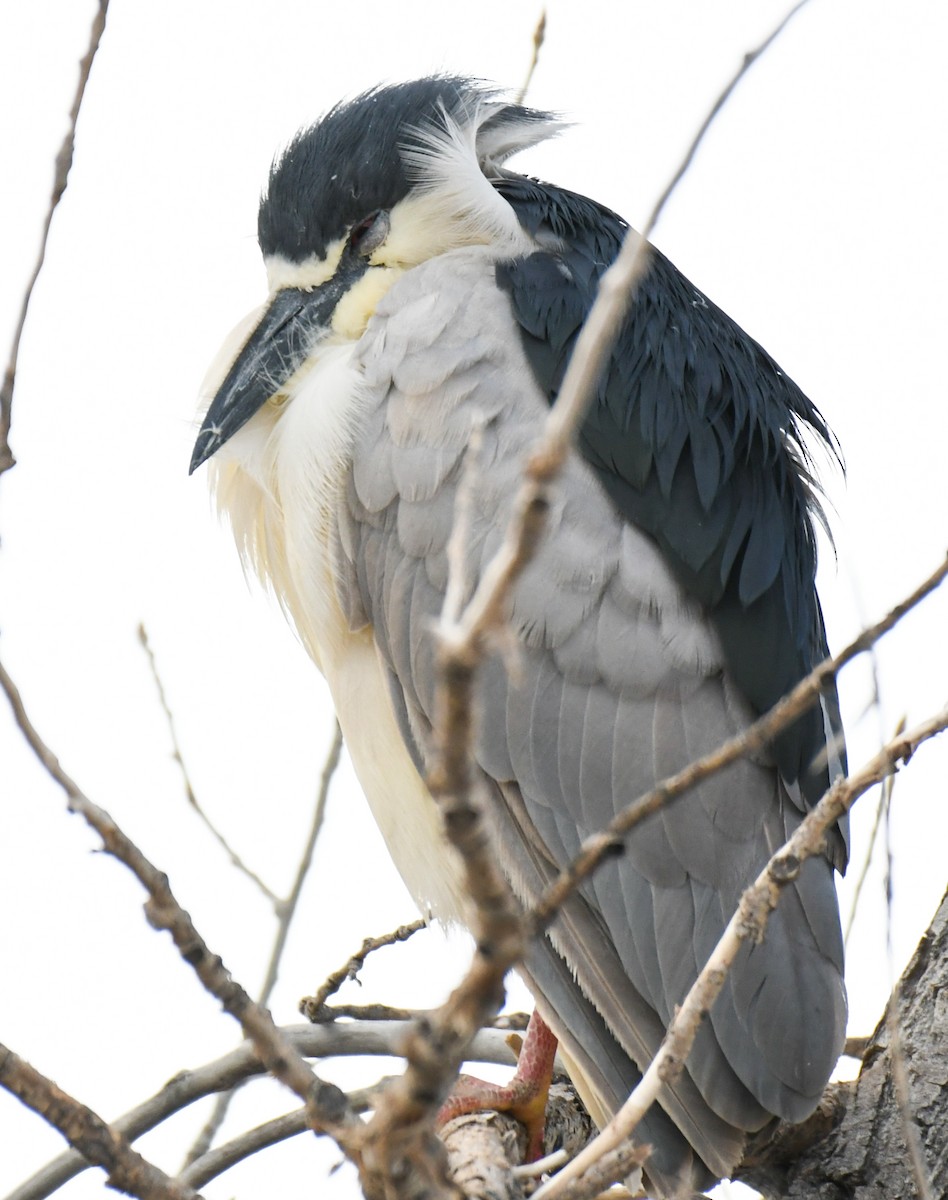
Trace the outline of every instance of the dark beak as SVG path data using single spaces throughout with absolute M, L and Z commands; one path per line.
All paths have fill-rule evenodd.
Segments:
M 278 292 L 235 360 L 209 408 L 197 437 L 190 465 L 190 473 L 205 462 L 255 414 L 269 398 L 278 393 L 287 381 L 302 365 L 315 346 L 326 334 L 336 305 L 365 267 L 363 259 L 360 264 L 338 271 L 332 279 L 311 291 L 286 287 Z

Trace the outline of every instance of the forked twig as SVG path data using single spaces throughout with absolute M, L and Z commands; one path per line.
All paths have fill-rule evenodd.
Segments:
M 367 957 L 378 950 L 407 940 L 426 927 L 426 923 L 422 918 L 382 935 L 365 938 L 358 952 L 351 956 L 344 964 L 329 975 L 313 996 L 304 998 L 300 1006 L 302 1012 L 322 1013 L 327 1000 L 349 980 L 355 979 L 362 968 Z

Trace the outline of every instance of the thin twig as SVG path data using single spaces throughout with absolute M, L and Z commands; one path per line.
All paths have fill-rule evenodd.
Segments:
M 305 1109 L 298 1109 L 265 1122 L 237 1136 L 218 1147 L 208 1150 L 199 1158 L 191 1162 L 180 1172 L 179 1179 L 193 1186 L 203 1186 L 240 1162 L 269 1147 L 307 1132 L 309 1128 Z M 380 1084 L 375 1087 L 360 1089 L 347 1093 L 348 1103 L 353 1112 L 363 1112 L 370 1108 L 376 1099 Z
M 538 1198 L 547 1195 L 546 1189 L 563 1181 L 556 1193 L 558 1200 L 598 1200 L 602 1197 L 612 1200 L 611 1185 L 627 1177 L 647 1162 L 651 1147 L 626 1142 L 600 1153 L 579 1178 L 566 1178 L 567 1167 L 545 1185 L 541 1185 L 532 1195 Z M 638 1192 L 640 1198 L 644 1193 Z M 589 1148 L 595 1145 L 595 1140 Z
M 348 1110 L 343 1092 L 319 1079 L 273 1022 L 268 1010 L 254 1003 L 248 993 L 231 977 L 219 956 L 213 954 L 172 892 L 166 875 L 157 869 L 125 834 L 106 811 L 93 803 L 69 776 L 28 718 L 19 691 L 1 663 L 0 685 L 7 696 L 20 731 L 46 771 L 66 792 L 69 810 L 80 814 L 102 839 L 105 851 L 127 866 L 149 894 L 143 909 L 152 928 L 169 932 L 182 957 L 195 972 L 206 990 L 217 998 L 225 1010 L 240 1023 L 246 1037 L 252 1040 L 265 1067 L 281 1082 L 297 1094 L 306 1106 L 313 1130 L 331 1135 L 349 1157 L 357 1161 L 361 1127 L 358 1117 Z
M 202 822 L 227 855 L 232 865 L 255 885 L 276 909 L 280 903 L 279 898 L 253 870 L 248 867 L 207 815 L 198 800 L 189 775 L 178 738 L 176 725 L 144 624 L 140 623 L 137 631 L 138 639 L 146 654 L 157 691 L 160 704 L 165 715 L 172 746 L 172 757 L 179 767 L 187 801 Z
M 540 53 L 545 40 L 547 17 L 545 7 L 542 11 L 533 35 L 531 59 L 522 85 L 515 97 L 515 102 L 521 106 L 525 101 L 537 67 Z
M 178 1178 L 198 1189 L 237 1164 L 267 1148 L 307 1132 L 306 1109 L 297 1109 L 250 1129 L 212 1150 L 206 1150 L 197 1158 L 190 1159 Z M 348 1098 L 350 1107 L 355 1111 L 356 1107 L 351 1093 Z
M 657 223 L 666 204 L 688 170 L 708 130 L 730 98 L 736 88 L 750 69 L 780 36 L 791 21 L 809 1 L 798 0 L 762 42 L 755 48 L 745 54 L 740 66 L 715 101 L 691 142 L 677 170 L 658 199 L 642 231 L 642 236 L 647 237 Z
M 248 1157 L 308 1130 L 306 1110 L 300 1109 L 260 1124 L 212 1150 L 206 1149 L 201 1156 L 189 1161 L 178 1177 L 186 1183 L 198 1187 L 203 1186 Z M 356 1108 L 350 1095 L 348 1099 L 351 1107 Z
M 857 914 L 859 904 L 873 859 L 875 847 L 882 823 L 883 814 L 888 812 L 895 780 L 895 776 L 890 776 L 883 783 L 875 809 L 872 827 L 865 855 L 853 891 L 851 905 L 843 937 L 844 950 L 847 948 Z M 903 714 L 895 728 L 896 735 L 903 731 L 906 726 L 906 718 Z
M 456 495 L 451 531 L 446 546 L 448 577 L 443 603 L 443 613 L 448 621 L 456 622 L 463 608 L 469 585 L 466 569 L 466 555 L 476 496 L 476 487 L 483 444 L 483 426 L 478 422 L 471 431 L 469 442 L 464 454 L 462 470 Z
M 847 1036 L 844 1044 L 843 1055 L 861 1061 L 864 1057 L 868 1049 L 872 1044 L 872 1038 L 866 1034 L 862 1036 Z
M 79 80 L 70 113 L 67 132 L 55 159 L 53 187 L 47 212 L 41 234 L 38 256 L 24 293 L 0 392 L 0 475 L 15 465 L 15 459 L 9 444 L 13 401 L 20 344 L 35 286 L 44 264 L 47 244 L 53 216 L 66 189 L 74 153 L 77 124 L 92 66 L 104 32 L 109 0 L 99 0 L 99 6 L 92 22 L 88 48 L 79 65 Z
M 872 827 L 867 848 L 853 893 L 843 938 L 844 952 L 847 950 L 866 880 L 871 867 L 883 812 L 892 779 L 888 779 L 882 787 L 875 807 Z M 875 711 L 878 723 L 878 740 L 881 745 L 887 740 L 888 733 L 882 701 L 881 671 L 877 653 L 874 647 L 868 655 L 868 666 L 871 684 L 870 694 L 857 720 L 861 721 L 871 711 Z M 859 625 L 865 627 L 868 622 L 868 617 L 864 610 L 860 591 L 853 580 L 852 587 Z M 904 726 L 904 716 L 894 732 L 899 732 Z
M 863 631 L 840 653 L 824 660 L 767 713 L 716 750 L 669 777 L 625 809 L 604 830 L 584 840 L 579 853 L 550 885 L 531 912 L 534 933 L 542 932 L 572 893 L 608 857 L 620 848 L 624 837 L 640 822 L 700 782 L 741 758 L 765 747 L 812 703 L 846 663 L 867 650 L 942 583 L 948 574 L 947 557 L 915 590 L 874 625 Z
M 324 821 L 330 788 L 340 760 L 343 741 L 340 727 L 337 721 L 334 726 L 333 738 L 323 766 L 310 828 L 290 893 L 279 905 L 279 922 L 277 932 L 260 995 L 260 1004 L 266 1004 L 278 977 L 279 967 L 291 924 L 298 908 L 299 899 L 311 865 L 316 843 Z
M 774 854 L 754 882 L 744 893 L 725 931 L 670 1024 L 660 1048 L 633 1093 L 596 1139 L 555 1178 L 535 1192 L 535 1200 L 576 1200 L 596 1194 L 604 1184 L 598 1172 L 587 1190 L 579 1181 L 588 1168 L 631 1136 L 664 1087 L 674 1081 L 682 1070 L 702 1020 L 717 997 L 740 948 L 746 939 L 762 940 L 770 914 L 786 886 L 798 878 L 803 860 L 823 851 L 826 831 L 852 806 L 856 799 L 909 760 L 921 744 L 948 728 L 948 706 L 907 733 L 893 739 L 857 772 L 836 781 L 816 806 L 806 816 L 787 842 Z M 575 1188 L 566 1186 L 576 1180 Z
M 89 1164 L 103 1168 L 107 1173 L 109 1186 L 145 1200 L 200 1200 L 192 1188 L 172 1179 L 133 1149 L 125 1138 L 91 1109 L 67 1093 L 4 1045 L 0 1044 L 0 1084 L 57 1130 Z
M 559 1169 L 568 1161 L 568 1154 L 561 1148 L 541 1158 L 528 1163 L 522 1163 L 514 1167 L 512 1171 L 514 1178 L 528 1179 L 535 1178 Z
M 426 922 L 421 918 L 386 934 L 364 939 L 359 951 L 350 957 L 347 962 L 329 975 L 313 996 L 304 998 L 300 1005 L 301 1011 L 323 1011 L 328 998 L 337 992 L 346 981 L 356 979 L 368 956 L 378 950 L 407 940 L 426 927 Z

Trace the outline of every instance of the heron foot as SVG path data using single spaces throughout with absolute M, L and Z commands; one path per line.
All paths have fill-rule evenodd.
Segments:
M 469 1075 L 461 1075 L 450 1096 L 438 1113 L 437 1122 L 438 1127 L 461 1115 L 483 1111 L 506 1112 L 524 1125 L 527 1131 L 526 1163 L 542 1157 L 546 1109 L 557 1044 L 557 1039 L 538 1013 L 534 1010 L 522 1041 L 509 1039 L 515 1049 L 519 1049 L 517 1069 L 512 1079 L 505 1085 L 491 1083 Z

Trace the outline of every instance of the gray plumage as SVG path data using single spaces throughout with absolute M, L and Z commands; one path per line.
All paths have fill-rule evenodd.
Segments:
M 526 902 L 577 850 L 581 841 L 654 784 L 740 731 L 754 716 L 728 680 L 715 631 L 677 584 L 650 539 L 623 522 L 580 457 L 574 453 L 558 487 L 547 538 L 513 594 L 510 618 L 521 643 L 515 683 L 495 661 L 479 680 L 477 752 L 505 869 Z M 546 406 L 497 298 L 490 255 L 476 250 L 456 252 L 411 271 L 384 299 L 358 347 L 369 398 L 364 427 L 356 441 L 346 509 L 339 514 L 336 570 L 353 625 L 369 622 L 388 665 L 404 735 L 424 765 L 434 704 L 433 625 L 443 603 L 447 545 L 463 457 L 475 429 L 482 430 L 467 557 L 468 581 L 478 578 L 506 526 L 526 452 L 536 437 Z M 528 962 L 528 974 L 556 1028 L 579 1061 L 603 1060 L 589 1048 L 617 1038 L 626 1056 L 641 1065 L 656 1051 L 666 1024 L 722 932 L 743 889 L 801 819 L 770 763 L 744 762 L 715 777 L 635 831 L 625 855 L 602 868 Z M 762 1127 L 776 1111 L 791 1121 L 809 1114 L 825 1083 L 825 1062 L 838 1048 L 845 1019 L 832 866 L 821 858 L 808 863 L 773 917 L 765 943 L 744 951 L 700 1038 L 668 1109 L 704 1162 L 719 1176 L 732 1169 L 745 1130 Z M 634 1084 L 635 1067 L 622 1061 L 604 1075 L 609 1101 L 617 1107 Z M 420 316 L 436 296 L 438 316 L 427 345 L 419 343 Z M 806 995 L 807 1023 L 791 1010 Z M 617 1048 L 611 1043 L 604 1061 L 613 1066 Z M 553 947 L 565 945 L 566 971 Z M 700 1093 L 713 1097 L 713 1115 Z

